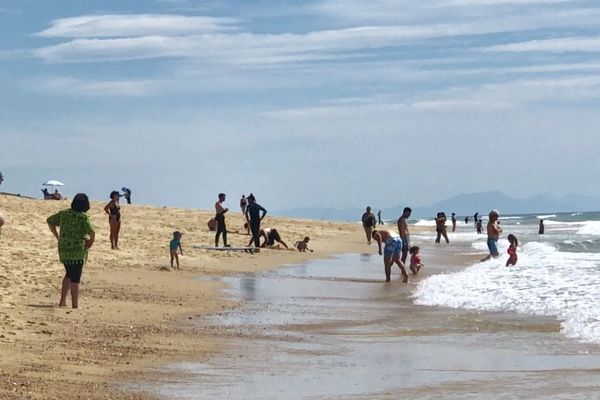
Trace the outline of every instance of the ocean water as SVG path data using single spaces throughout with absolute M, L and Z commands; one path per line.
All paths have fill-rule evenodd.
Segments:
M 513 312 L 530 315 L 539 315 L 555 317 L 561 322 L 562 333 L 567 337 L 581 341 L 600 344 L 600 213 L 565 213 L 548 215 L 518 215 L 500 216 L 504 232 L 499 243 L 501 258 L 478 263 L 460 272 L 433 276 L 421 281 L 413 295 L 415 303 L 422 305 L 446 306 L 459 309 Z M 473 224 L 466 225 L 461 221 L 455 234 L 450 236 L 451 241 L 463 243 L 470 253 L 481 253 L 482 257 L 487 253 L 486 236 L 475 234 Z M 508 242 L 505 238 L 511 232 L 519 238 L 518 265 L 506 268 Z M 539 219 L 545 219 L 545 235 L 538 235 Z M 433 240 L 433 233 L 418 235 L 420 240 Z M 434 225 L 432 221 L 421 220 L 416 223 L 422 226 Z

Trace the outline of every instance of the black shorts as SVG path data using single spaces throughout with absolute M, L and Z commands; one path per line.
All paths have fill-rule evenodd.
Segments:
M 83 265 L 84 264 L 82 261 L 74 262 L 72 261 L 68 263 L 64 263 L 64 264 L 66 271 L 65 277 L 69 278 L 72 284 L 73 283 L 80 283 L 80 281 L 82 273 Z

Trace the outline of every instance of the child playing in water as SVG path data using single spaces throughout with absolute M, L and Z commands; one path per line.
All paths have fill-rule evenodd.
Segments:
M 412 255 L 410 261 L 410 269 L 414 275 L 417 275 L 421 268 L 424 266 L 421 261 L 420 250 L 419 246 L 412 246 L 410 250 L 410 251 Z
M 180 242 L 182 235 L 182 233 L 176 230 L 173 234 L 173 238 L 170 242 L 170 258 L 171 268 L 174 268 L 174 260 L 176 263 L 176 269 L 180 269 L 180 265 L 177 250 L 179 249 L 180 254 L 183 255 L 182 247 Z
M 296 249 L 300 252 L 306 252 L 307 250 L 311 252 L 313 252 L 313 250 L 308 248 L 308 244 L 310 240 L 310 238 L 309 237 L 305 237 L 302 241 L 297 241 L 295 244 Z
M 506 267 L 513 266 L 517 264 L 518 257 L 517 256 L 518 239 L 513 234 L 509 234 L 508 239 L 510 243 L 510 245 L 507 251 L 508 255 L 509 253 L 509 258 L 506 263 Z

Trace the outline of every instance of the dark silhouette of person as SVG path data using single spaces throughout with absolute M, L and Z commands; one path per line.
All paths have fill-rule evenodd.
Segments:
M 382 216 L 382 212 L 380 209 L 377 214 L 378 220 L 378 224 L 382 225 L 385 223 L 382 221 L 381 214 Z
M 260 248 L 260 226 L 261 222 L 264 218 L 267 213 L 267 210 L 257 203 L 255 197 L 252 193 L 247 197 L 248 201 L 248 205 L 246 211 L 246 218 L 250 227 L 253 239 L 254 245 L 257 249 Z
M 131 204 L 131 196 L 132 192 L 129 188 L 125 187 L 122 187 L 121 190 L 123 191 L 123 195 L 122 196 L 126 198 L 127 204 Z
M 228 211 L 228 208 L 224 208 L 222 205 L 226 199 L 226 195 L 223 193 L 218 194 L 218 200 L 215 204 L 215 213 L 216 211 L 215 219 L 217 226 L 215 238 L 215 247 L 218 247 L 221 234 L 223 235 L 223 239 L 224 247 L 230 247 L 227 243 L 227 230 L 225 222 L 225 215 Z
M 544 222 L 543 220 L 540 220 L 539 227 L 539 234 L 542 235 L 545 233 L 545 229 Z

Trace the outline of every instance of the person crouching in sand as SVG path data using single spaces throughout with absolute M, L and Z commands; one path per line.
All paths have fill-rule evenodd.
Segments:
M 410 265 L 409 269 L 410 267 L 411 272 L 415 275 L 417 275 L 420 270 L 423 266 L 420 254 L 420 250 L 419 246 L 413 246 L 410 250 L 411 254 Z
M 305 237 L 302 241 L 297 241 L 295 244 L 296 249 L 300 252 L 304 252 L 308 251 L 313 252 L 313 250 L 308 248 L 308 244 L 310 240 L 310 238 L 309 237 Z
M 408 275 L 406 272 L 404 264 L 400 259 L 402 251 L 402 241 L 398 234 L 394 232 L 385 230 L 372 230 L 372 238 L 377 242 L 379 255 L 384 255 L 384 265 L 386 277 L 386 282 L 391 282 L 391 267 L 393 263 L 397 264 L 401 271 L 403 276 L 403 282 L 408 283 Z M 382 243 L 385 243 L 385 246 L 382 253 Z
M 492 210 L 489 214 L 489 221 L 487 225 L 487 234 L 488 238 L 487 240 L 487 244 L 490 254 L 480 261 L 484 262 L 490 260 L 492 257 L 495 258 L 499 256 L 499 254 L 497 246 L 497 242 L 501 233 L 502 233 L 502 229 L 499 225 L 498 218 L 499 220 L 499 212 L 496 210 Z
M 518 239 L 513 234 L 509 234 L 507 238 L 508 238 L 510 245 L 507 251 L 508 255 L 509 253 L 509 258 L 506 263 L 506 267 L 513 266 L 517 264 L 518 257 L 517 256 Z
M 47 222 L 50 230 L 58 241 L 58 246 L 59 258 L 67 270 L 62 282 L 61 298 L 60 296 L 59 307 L 67 307 L 66 298 L 69 291 L 71 292 L 72 309 L 78 308 L 79 285 L 83 267 L 87 259 L 88 251 L 93 245 L 95 238 L 95 234 L 94 229 L 86 212 L 90 209 L 89 199 L 86 194 L 80 193 L 73 198 L 70 208 L 48 217 Z M 60 233 L 56 230 L 60 226 Z
M 170 242 L 170 258 L 171 268 L 174 269 L 174 262 L 175 260 L 176 269 L 180 269 L 179 257 L 177 251 L 179 250 L 180 254 L 183 255 L 183 252 L 181 244 L 181 238 L 183 234 L 179 231 L 175 231 L 173 234 L 173 238 Z

